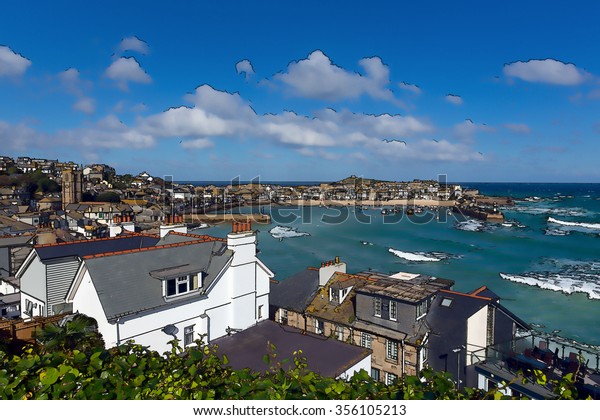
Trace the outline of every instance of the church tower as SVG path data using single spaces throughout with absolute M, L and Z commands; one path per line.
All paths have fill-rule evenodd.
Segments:
M 64 169 L 62 172 L 62 207 L 65 211 L 67 205 L 80 202 L 82 198 L 82 187 L 83 175 L 81 170 L 77 169 Z

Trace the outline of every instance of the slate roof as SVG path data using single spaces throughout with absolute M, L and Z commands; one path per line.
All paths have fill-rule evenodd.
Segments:
M 319 269 L 308 268 L 287 278 L 283 281 L 270 283 L 270 305 L 275 307 L 287 309 L 299 313 L 303 313 L 316 294 L 319 288 Z
M 220 240 L 213 237 L 211 241 L 196 240 L 175 244 L 153 247 L 138 251 L 125 251 L 114 254 L 86 257 L 85 263 L 89 272 L 108 321 L 113 322 L 119 317 L 165 307 L 176 306 L 201 298 L 201 292 L 193 292 L 179 298 L 166 301 L 163 295 L 162 283 L 157 272 L 172 270 L 179 272 L 194 270 L 205 273 L 203 281 L 203 290 L 211 285 L 233 255 L 232 251 L 225 248 Z
M 139 249 L 154 246 L 159 242 L 160 238 L 156 236 L 144 235 L 127 235 L 113 238 L 97 239 L 47 245 L 39 245 L 34 247 L 40 258 L 43 261 L 51 259 L 76 256 L 81 258 L 91 255 L 105 253 Z
M 10 247 L 23 246 L 29 243 L 33 239 L 33 235 L 29 233 L 17 236 L 0 236 L 0 247 Z
M 421 274 L 412 276 L 407 278 L 397 278 L 384 274 L 369 272 L 363 272 L 357 274 L 368 277 L 368 282 L 358 288 L 358 291 L 376 295 L 386 296 L 412 303 L 417 303 L 427 298 L 443 289 L 448 289 L 454 285 L 454 281 Z
M 270 352 L 269 343 L 275 345 L 276 362 L 281 362 L 285 359 L 289 359 L 290 363 L 282 364 L 283 369 L 293 368 L 293 351 L 302 350 L 302 356 L 306 358 L 308 369 L 325 377 L 337 377 L 366 357 L 372 352 L 368 349 L 348 344 L 332 338 L 328 338 L 310 333 L 288 326 L 281 325 L 269 320 L 265 320 L 252 327 L 240 332 L 214 340 L 210 343 L 218 346 L 217 352 L 220 356 L 226 355 L 229 360 L 229 365 L 236 370 L 247 368 L 259 372 L 267 372 L 270 366 L 263 362 L 263 356 Z
M 36 231 L 36 227 L 27 224 L 13 219 L 4 215 L 0 215 L 0 234 L 18 234 Z

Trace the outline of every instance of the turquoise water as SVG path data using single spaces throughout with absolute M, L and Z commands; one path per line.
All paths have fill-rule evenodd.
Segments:
M 257 225 L 260 257 L 276 274 L 276 279 L 281 280 L 309 266 L 320 266 L 320 262 L 338 257 L 347 264 L 349 273 L 368 269 L 391 273 L 401 271 L 427 274 L 455 280 L 455 291 L 469 291 L 485 284 L 500 296 L 504 305 L 525 321 L 533 324 L 539 330 L 550 332 L 588 344 L 600 345 L 600 184 L 486 184 L 464 183 L 486 194 L 507 195 L 520 199 L 515 207 L 503 209 L 511 225 L 491 224 L 465 219 L 459 215 L 429 212 L 416 216 L 383 216 L 380 209 L 359 210 L 358 217 L 354 208 L 332 209 L 318 207 L 299 209 L 270 209 L 276 221 L 269 225 Z M 200 230 L 204 233 L 224 237 L 230 230 L 229 224 Z M 296 216 L 294 221 L 280 220 L 291 215 Z

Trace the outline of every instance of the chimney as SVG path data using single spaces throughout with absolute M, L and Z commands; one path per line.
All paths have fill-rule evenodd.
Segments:
M 250 222 L 244 222 L 232 221 L 232 231 L 227 236 L 227 247 L 234 252 L 234 257 L 233 266 L 241 265 L 254 262 L 256 257 L 256 233 L 252 230 Z
M 319 285 L 324 286 L 328 282 L 335 272 L 339 272 L 346 273 L 346 263 L 340 262 L 339 257 L 336 256 L 335 261 L 332 260 L 321 263 L 321 267 L 319 270 Z

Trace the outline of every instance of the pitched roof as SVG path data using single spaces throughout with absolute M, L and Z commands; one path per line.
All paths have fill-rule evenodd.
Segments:
M 271 306 L 292 310 L 299 313 L 303 313 L 316 294 L 319 288 L 319 271 L 311 268 L 309 268 L 287 278 L 279 282 L 275 282 L 271 283 L 269 300 Z
M 233 253 L 219 240 L 212 241 L 199 239 L 170 245 L 159 245 L 138 250 L 105 254 L 86 258 L 85 263 L 107 318 L 111 322 L 122 316 L 140 313 L 147 310 L 180 305 L 200 298 L 200 293 L 193 292 L 183 297 L 169 301 L 164 299 L 160 272 L 204 272 L 203 285 L 204 290 L 211 285 L 230 259 Z
M 294 328 L 278 324 L 272 321 L 266 320 L 252 327 L 231 336 L 222 337 L 211 342 L 218 346 L 217 352 L 220 356 L 227 355 L 230 365 L 233 369 L 240 370 L 246 368 L 259 372 L 265 372 L 269 370 L 270 366 L 264 363 L 263 358 L 269 351 L 269 344 L 276 346 L 277 362 L 281 362 L 286 358 L 290 362 L 281 364 L 283 369 L 294 368 L 294 351 L 302 350 L 302 357 L 306 358 L 308 369 L 325 377 L 338 377 L 370 354 L 372 350 L 348 344 L 332 338 L 326 339 L 322 336 L 316 335 Z
M 132 250 L 154 246 L 161 240 L 158 236 L 142 235 L 125 235 L 112 238 L 107 238 L 87 240 L 73 242 L 42 245 L 37 245 L 34 248 L 42 261 L 49 259 L 76 256 L 81 258 L 94 255 L 128 250 Z

